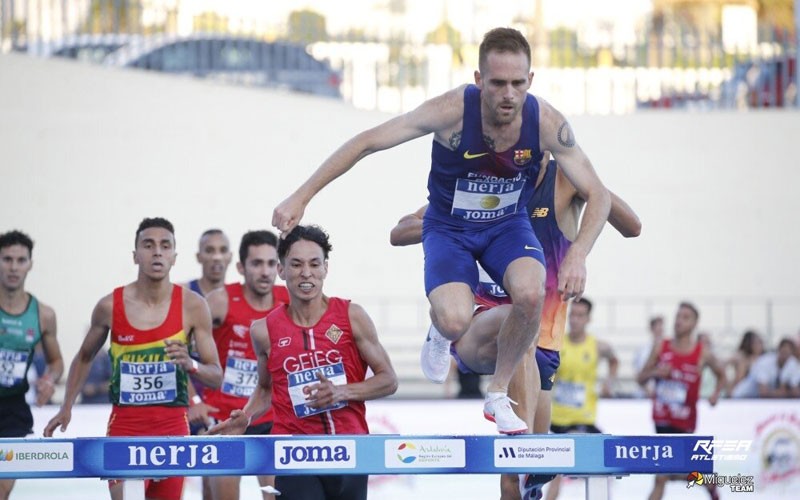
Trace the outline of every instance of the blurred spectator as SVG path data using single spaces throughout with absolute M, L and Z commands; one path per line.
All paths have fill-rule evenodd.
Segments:
M 780 375 L 780 379 L 786 394 L 782 397 L 796 398 L 800 397 L 800 343 L 789 338 L 783 340 L 788 342 L 793 353 L 792 357 L 787 361 Z
M 787 393 L 786 397 L 793 398 L 800 398 L 800 355 L 797 356 L 798 363 L 792 363 L 790 367 L 786 369 L 785 373 L 783 374 L 783 378 L 786 385 Z
M 793 381 L 798 377 L 797 373 L 800 369 L 800 362 L 797 358 L 797 347 L 791 338 L 785 338 L 780 341 L 777 352 L 768 352 L 759 357 L 752 365 L 749 374 L 731 391 L 731 398 L 778 398 L 789 397 L 793 391 L 789 388 Z
M 674 323 L 674 337 L 663 341 L 653 349 L 644 367 L 637 375 L 637 381 L 642 384 L 651 379 L 656 379 L 652 416 L 657 434 L 692 434 L 696 431 L 701 380 L 701 375 L 705 367 L 710 367 L 717 379 L 716 385 L 708 400 L 709 405 L 715 406 L 722 392 L 727 386 L 722 365 L 715 357 L 706 344 L 695 336 L 695 331 L 699 322 L 699 311 L 694 304 L 684 301 L 679 304 Z M 685 476 L 656 475 L 654 487 L 649 497 L 650 500 L 661 500 L 668 480 L 679 478 L 685 482 Z M 715 483 L 711 482 L 705 484 L 712 499 L 719 498 Z
M 636 353 L 633 360 L 634 368 L 634 373 L 639 373 L 644 366 L 654 346 L 659 345 L 663 341 L 664 335 L 664 316 L 652 316 L 649 322 L 650 339 L 648 343 L 640 348 Z M 648 381 L 645 387 L 638 387 L 631 396 L 641 398 L 652 396 L 654 388 L 654 381 Z
M 85 383 L 81 391 L 81 404 L 106 404 L 110 403 L 108 393 L 112 370 L 110 358 L 106 349 L 102 348 L 97 354 L 91 366 Z
M 736 352 L 733 356 L 726 364 L 733 368 L 733 376 L 730 382 L 728 390 L 730 395 L 733 390 L 741 381 L 747 377 L 753 364 L 764 352 L 764 344 L 760 335 L 755 330 L 748 330 L 743 335 L 738 348 Z

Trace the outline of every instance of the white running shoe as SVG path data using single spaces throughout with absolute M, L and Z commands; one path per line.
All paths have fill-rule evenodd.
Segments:
M 270 485 L 265 486 L 260 488 L 263 492 L 276 496 L 281 496 L 281 492 Z
M 426 340 L 422 348 L 420 360 L 422 370 L 426 378 L 432 382 L 439 384 L 444 384 L 450 369 L 450 348 L 451 342 L 440 334 L 435 327 L 431 325 L 428 332 Z
M 505 393 L 495 392 L 491 392 L 486 395 L 484 410 L 484 416 L 486 419 L 496 423 L 499 432 L 503 434 L 520 434 L 528 432 L 528 428 L 525 422 L 516 415 L 511 407 L 512 403 L 516 405 L 517 403 L 511 400 Z
M 543 489 L 544 485 L 555 478 L 555 475 L 551 474 L 519 474 L 519 489 L 522 500 L 540 500 L 543 496 Z

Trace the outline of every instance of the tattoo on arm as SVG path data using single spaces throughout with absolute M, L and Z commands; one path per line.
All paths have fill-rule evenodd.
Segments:
M 489 136 L 484 134 L 483 138 L 488 147 L 493 151 L 497 150 L 496 149 L 495 146 L 495 141 Z
M 458 149 L 459 145 L 460 145 L 462 132 L 458 131 L 459 132 L 455 132 L 450 136 L 449 140 L 449 144 L 452 150 L 454 150 Z
M 563 146 L 569 148 L 573 147 L 575 144 L 575 138 L 568 122 L 564 121 L 559 128 L 557 136 L 558 142 Z

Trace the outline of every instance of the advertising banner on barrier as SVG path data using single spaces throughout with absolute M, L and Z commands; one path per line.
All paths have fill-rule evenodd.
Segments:
M 462 436 L 465 458 L 464 468 L 472 471 L 495 466 L 494 440 L 471 442 L 473 435 L 492 435 L 495 431 L 495 425 L 483 419 L 480 402 L 467 400 L 411 401 L 372 401 L 367 412 L 371 432 L 387 435 L 370 459 L 380 464 L 384 474 L 370 476 L 370 496 L 390 500 L 412 497 L 419 500 L 459 496 L 469 498 L 477 492 L 484 492 L 486 497 L 497 495 L 498 477 L 491 474 L 463 475 L 456 481 L 443 481 L 436 475 L 460 468 L 436 454 L 425 456 L 442 461 L 435 465 L 418 460 L 402 465 L 403 461 L 413 459 L 415 450 L 409 447 L 397 450 L 404 441 L 416 446 L 418 434 L 432 440 L 450 440 L 453 434 Z M 693 471 L 695 479 L 718 481 L 721 500 L 743 498 L 741 493 L 751 487 L 758 498 L 795 499 L 800 488 L 800 411 L 795 400 L 722 400 L 714 408 L 702 401 L 699 405 L 698 438 L 686 453 L 690 463 L 713 461 L 714 474 L 710 476 L 698 469 Z M 648 400 L 601 400 L 598 404 L 597 426 L 607 433 L 641 436 L 653 435 L 651 404 Z M 83 494 L 69 488 L 58 490 L 72 500 L 107 496 L 107 487 L 102 481 L 54 479 L 46 481 L 22 481 L 17 483 L 14 497 L 23 500 L 41 498 L 53 489 L 82 482 Z M 56 435 L 68 438 L 103 436 L 111 407 L 103 405 L 77 406 L 73 410 L 73 419 L 66 433 Z M 86 472 L 120 475 L 131 471 L 107 471 L 102 467 L 103 449 L 97 442 L 88 451 L 79 447 L 81 440 L 74 440 L 72 457 L 75 470 L 84 470 L 84 477 L 94 477 Z M 622 449 L 617 459 L 617 444 L 610 442 L 596 450 L 596 456 L 587 458 L 577 442 L 575 455 L 576 467 L 609 469 L 618 460 L 626 460 Z M 614 499 L 634 498 L 627 492 L 637 491 L 639 499 L 653 487 L 653 476 L 638 473 L 627 477 L 609 482 Z M 65 458 L 37 457 L 25 463 L 36 462 L 36 467 L 25 467 L 25 477 L 53 477 L 57 472 L 35 470 L 42 467 L 70 469 Z M 15 476 L 16 445 L 26 440 L 0 441 L 0 473 L 6 477 Z M 253 465 L 250 461 L 273 461 L 274 449 L 250 450 L 245 438 L 221 438 L 245 445 L 246 471 Z M 41 436 L 43 426 L 57 410 L 51 407 L 33 408 L 35 436 Z M 584 483 L 565 478 L 560 498 L 584 498 Z M 679 500 L 686 498 L 690 472 L 685 482 L 669 482 L 664 500 Z M 643 461 L 628 464 L 639 468 L 652 458 L 650 449 L 644 457 L 644 448 L 626 451 L 628 460 Z M 199 500 L 199 480 L 189 479 L 185 499 Z M 255 480 L 242 480 L 242 494 L 260 495 Z M 61 472 L 59 477 L 68 478 L 81 476 L 72 472 Z M 44 446 L 51 446 L 64 440 L 45 441 Z M 198 448 L 198 467 L 202 465 L 202 454 Z M 143 469 L 138 477 L 147 477 L 148 471 Z M 155 460 L 161 460 L 160 451 L 156 451 Z M 750 484 L 728 484 L 752 480 Z M 453 448 L 453 460 L 460 450 Z M 362 456 L 359 449 L 358 462 L 361 466 Z M 142 440 L 130 440 L 138 446 Z M 218 450 L 220 456 L 225 457 L 225 452 Z
M 74 450 L 73 443 L 45 441 L 39 442 L 7 442 L 0 444 L 0 477 L 6 473 L 10 474 L 28 472 L 73 472 L 73 466 Z
M 532 438 L 528 436 L 402 436 L 369 435 L 365 436 L 279 436 L 132 438 L 81 438 L 69 441 L 49 439 L 23 440 L 0 440 L 0 445 L 10 458 L 0 462 L 0 478 L 51 477 L 83 477 L 128 478 L 211 475 L 362 474 L 465 474 L 546 472 L 605 475 L 662 472 L 713 472 L 713 460 L 695 464 L 689 461 L 690 451 L 700 439 L 711 440 L 711 436 L 679 436 L 618 437 L 605 435 L 577 435 L 569 438 L 553 435 Z

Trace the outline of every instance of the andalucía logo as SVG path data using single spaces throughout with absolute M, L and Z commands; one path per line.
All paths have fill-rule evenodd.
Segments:
M 168 445 L 161 442 L 136 442 L 125 440 L 103 443 L 103 458 L 105 468 L 110 470 L 175 469 L 181 470 L 190 469 L 196 470 L 211 469 L 244 469 L 245 444 L 242 440 L 219 440 L 219 444 L 199 444 L 189 441 L 174 441 L 170 440 Z
M 417 450 L 413 443 L 405 442 L 399 445 L 397 449 L 397 458 L 402 462 L 408 464 L 414 462 L 417 458 Z
M 459 468 L 464 467 L 466 462 L 465 443 L 463 439 L 444 438 L 440 439 L 420 439 L 412 441 L 388 439 L 384 442 L 384 465 L 388 468 Z

